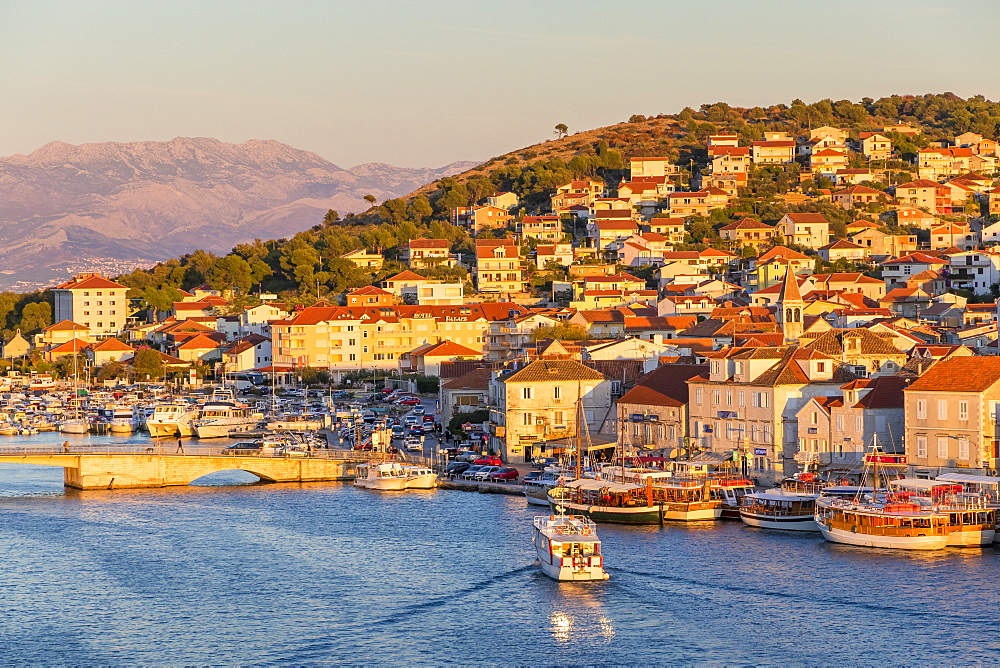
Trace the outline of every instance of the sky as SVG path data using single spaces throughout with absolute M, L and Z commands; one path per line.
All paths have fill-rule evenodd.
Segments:
M 743 106 L 900 94 L 942 92 L 1000 98 L 999 2 L 995 0 L 843 0 L 829 4 L 802 0 L 634 0 L 608 1 L 508 0 L 497 2 L 442 0 L 198 0 L 0 0 L 0 155 L 28 153 L 49 142 L 145 141 L 197 135 L 232 142 L 270 138 L 316 153 L 342 167 L 375 161 L 410 167 L 438 167 L 455 160 L 482 160 L 551 138 L 555 124 L 566 123 L 571 133 L 623 121 L 633 114 L 676 113 L 685 107 L 720 101 Z

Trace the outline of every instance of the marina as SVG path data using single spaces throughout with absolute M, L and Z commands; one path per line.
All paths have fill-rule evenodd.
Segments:
M 488 663 L 545 664 L 646 663 L 991 663 L 998 649 L 990 621 L 997 607 L 991 582 L 1000 560 L 996 549 L 950 549 L 929 553 L 882 551 L 827 543 L 817 533 L 763 532 L 734 522 L 674 523 L 664 526 L 599 525 L 609 582 L 554 583 L 537 568 L 530 532 L 537 509 L 516 496 L 459 493 L 442 489 L 413 494 L 378 494 L 343 483 L 260 485 L 244 472 L 220 472 L 186 487 L 81 493 L 64 489 L 58 470 L 0 464 L 0 550 L 7 568 L 21 575 L 5 585 L 7 660 L 13 663 L 158 663 L 166 650 L 177 663 L 360 663 L 451 664 Z M 280 610 L 262 592 L 281 591 Z M 475 556 L 456 569 L 455 553 Z M 97 619 L 102 633 L 91 632 Z

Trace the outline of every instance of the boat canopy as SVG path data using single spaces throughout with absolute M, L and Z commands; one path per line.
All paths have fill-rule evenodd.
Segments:
M 608 481 L 585 479 L 578 479 L 572 481 L 566 482 L 563 486 L 567 488 L 589 490 L 605 490 L 622 493 L 644 488 L 641 485 L 625 484 Z
M 915 478 L 900 478 L 889 482 L 890 485 L 896 487 L 904 487 L 912 489 L 928 490 L 941 486 L 942 482 L 941 480 L 934 480 Z
M 790 502 L 797 501 L 811 501 L 817 498 L 818 494 L 811 494 L 788 492 L 780 490 L 769 490 L 761 492 L 754 492 L 746 495 L 747 497 L 756 499 L 776 501 L 786 501 Z
M 961 474 L 953 473 L 951 474 L 942 474 L 937 477 L 938 481 L 962 483 L 970 483 L 986 485 L 1000 485 L 1000 477 L 987 476 L 983 476 L 972 474 Z

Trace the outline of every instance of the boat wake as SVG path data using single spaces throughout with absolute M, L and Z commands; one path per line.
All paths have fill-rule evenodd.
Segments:
M 832 596 L 818 598 L 812 595 L 761 589 L 747 586 L 729 585 L 717 582 L 711 582 L 660 573 L 638 571 L 609 566 L 606 570 L 634 576 L 693 586 L 704 592 L 713 591 L 729 595 L 736 594 L 791 600 L 816 605 L 823 605 L 847 607 L 879 613 L 891 613 L 919 619 L 927 619 L 947 621 L 954 623 L 971 623 L 980 624 L 981 620 L 936 610 L 920 610 Z M 647 603 L 656 603 L 651 597 L 644 596 L 643 601 Z
M 317 638 L 306 644 L 298 646 L 295 654 L 291 656 L 284 656 L 263 660 L 263 663 L 281 664 L 298 663 L 327 659 L 343 645 L 340 638 L 380 627 L 388 627 L 405 622 L 418 615 L 447 605 L 467 596 L 482 592 L 486 588 L 499 584 L 528 572 L 534 572 L 537 568 L 531 564 L 472 583 L 447 595 L 403 607 L 396 612 L 380 619 L 361 621 L 351 624 L 336 625 L 325 638 Z

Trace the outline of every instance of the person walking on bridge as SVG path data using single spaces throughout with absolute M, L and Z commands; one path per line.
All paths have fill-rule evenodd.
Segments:
M 177 445 L 177 453 L 183 454 L 184 452 L 182 438 L 178 438 Z
M 62 445 L 64 453 L 69 453 L 69 443 L 67 439 Z

